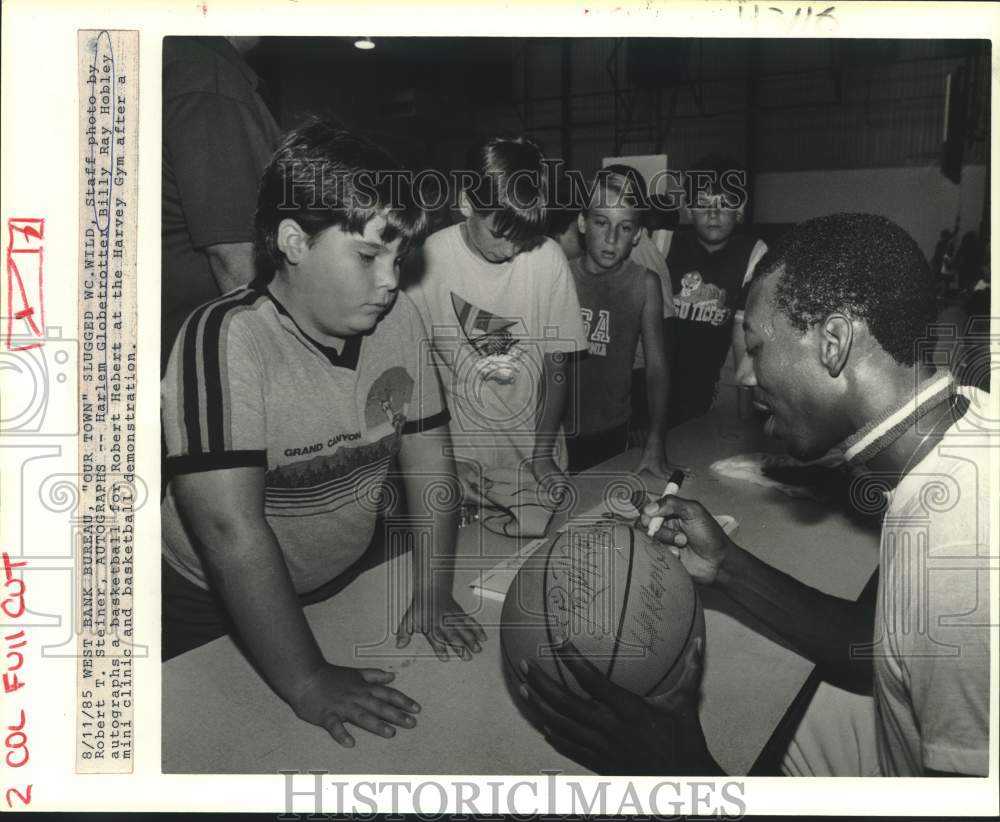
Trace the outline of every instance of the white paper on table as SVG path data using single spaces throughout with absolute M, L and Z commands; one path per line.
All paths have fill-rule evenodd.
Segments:
M 808 462 L 802 462 L 788 456 L 759 452 L 740 454 L 716 461 L 710 465 L 710 470 L 722 476 L 747 482 L 763 487 L 772 488 L 793 498 L 816 500 L 820 498 L 814 488 L 781 481 L 766 474 L 766 468 L 827 468 L 836 469 L 844 467 L 843 455 L 836 451 L 832 451 L 819 459 Z
M 471 588 L 488 598 L 503 602 L 514 577 L 525 560 L 548 541 L 543 538 L 538 538 L 522 546 L 516 553 L 505 559 L 493 568 L 483 572 L 470 584 Z

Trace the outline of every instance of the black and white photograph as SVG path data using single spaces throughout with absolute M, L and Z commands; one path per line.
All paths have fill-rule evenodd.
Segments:
M 991 43 L 988 39 L 737 39 L 677 37 L 378 37 L 358 36 L 166 36 L 162 52 L 161 323 L 162 768 L 164 773 L 491 774 L 649 776 L 986 776 L 990 766 L 990 449 L 970 446 L 989 423 Z
M 1000 3 L 929 0 L 811 3 L 804 0 L 422 0 L 156 0 L 107 3 L 3 0 L 0 205 L 5 276 L 0 277 L 0 639 L 3 741 L 0 807 L 10 812 L 258 814 L 282 819 L 342 816 L 742 818 L 805 815 L 995 818 L 1000 810 L 997 590 L 1000 586 L 1000 337 L 992 284 L 992 167 Z

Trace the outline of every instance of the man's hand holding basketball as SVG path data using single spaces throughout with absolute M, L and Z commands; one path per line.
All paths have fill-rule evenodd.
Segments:
M 663 517 L 663 524 L 655 534 L 656 539 L 666 545 L 681 561 L 694 580 L 701 584 L 710 585 L 718 580 L 728 550 L 732 542 L 712 515 L 699 502 L 669 495 L 658 503 L 651 503 L 642 510 L 640 521 L 641 527 L 646 528 L 653 517 Z
M 722 772 L 709 753 L 697 713 L 698 689 L 702 674 L 701 639 L 692 642 L 685 655 L 683 676 L 671 691 L 654 697 L 643 698 L 611 682 L 569 642 L 555 651 L 580 685 L 593 698 L 588 700 L 571 693 L 533 664 L 523 660 L 519 668 L 524 680 L 519 694 L 542 719 L 546 740 L 563 754 L 599 773 L 613 775 L 716 775 Z

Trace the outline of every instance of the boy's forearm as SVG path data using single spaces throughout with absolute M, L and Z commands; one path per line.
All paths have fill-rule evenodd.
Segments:
M 452 459 L 442 457 L 438 463 L 429 463 L 421 474 L 407 472 L 404 477 L 404 485 L 415 536 L 413 557 L 414 592 L 453 593 L 455 558 L 459 518 L 457 501 L 462 498 L 462 490 L 455 475 Z M 428 539 L 420 539 L 421 532 L 427 533 Z
M 646 378 L 646 389 L 650 422 L 650 429 L 648 447 L 657 447 L 664 450 L 669 412 L 670 385 L 674 345 L 674 318 L 667 318 L 662 321 L 663 342 L 662 353 L 647 359 Z
M 541 412 L 538 417 L 533 456 L 535 460 L 553 458 L 558 433 L 564 414 L 568 392 L 568 354 L 559 355 L 558 359 L 553 355 L 545 354 L 543 358 L 543 374 L 541 387 L 543 392 Z
M 286 701 L 292 703 L 305 679 L 325 661 L 303 613 L 276 538 L 270 528 L 265 526 L 212 537 L 204 547 L 212 583 L 221 596 L 241 638 L 253 660 L 270 686 Z
M 665 445 L 669 402 L 669 387 L 670 373 L 669 362 L 664 358 L 656 358 L 655 362 L 647 362 L 646 375 L 646 388 L 650 425 L 648 443 L 647 447 L 657 446 L 662 450 Z
M 447 455 L 451 440 L 446 426 L 433 432 L 417 433 L 403 437 L 399 458 L 408 509 L 415 531 L 427 531 L 428 539 L 421 539 L 419 533 L 415 534 L 413 557 L 414 594 L 451 594 L 453 590 L 454 564 L 462 489 L 457 478 L 454 459 Z

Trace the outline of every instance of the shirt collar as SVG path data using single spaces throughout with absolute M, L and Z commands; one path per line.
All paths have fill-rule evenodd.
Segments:
M 914 394 L 898 405 L 887 410 L 841 442 L 837 447 L 842 452 L 847 462 L 863 465 L 894 442 L 920 418 L 956 394 L 955 377 L 947 370 L 941 369 L 915 388 Z M 962 407 L 959 415 L 965 411 Z
M 329 361 L 335 367 L 342 368 L 354 371 L 358 365 L 363 336 L 359 333 L 346 338 L 342 349 L 339 353 L 334 347 L 324 344 L 315 339 L 302 329 L 289 312 L 273 294 L 259 276 L 248 287 L 262 293 L 268 297 L 276 308 L 280 315 L 284 316 L 294 327 L 303 340 Z

